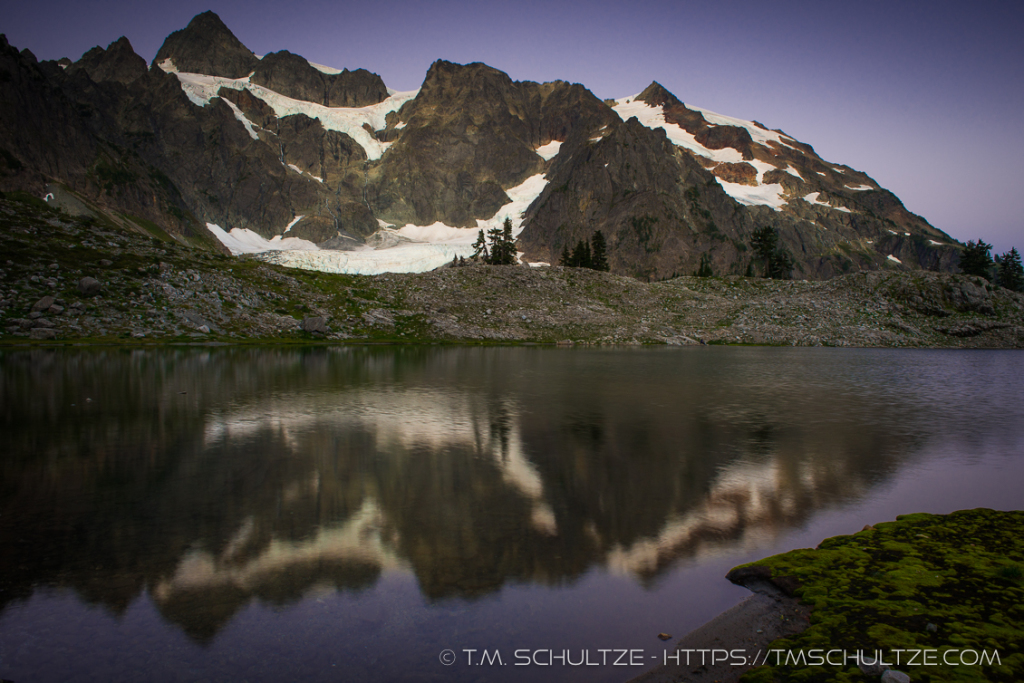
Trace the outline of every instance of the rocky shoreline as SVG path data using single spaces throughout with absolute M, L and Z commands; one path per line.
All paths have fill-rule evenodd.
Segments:
M 239 258 L 140 235 L 111 222 L 66 216 L 39 202 L 8 196 L 0 199 L 0 239 L 6 258 L 0 264 L 0 342 L 5 343 L 264 343 L 376 343 L 749 344 L 852 347 L 971 348 L 1024 348 L 1024 295 L 999 288 L 980 278 L 938 272 L 897 270 L 854 273 L 823 281 L 786 281 L 738 277 L 682 277 L 650 283 L 622 276 L 575 268 L 477 265 L 448 267 L 425 273 L 361 276 L 328 274 L 280 267 L 254 256 Z

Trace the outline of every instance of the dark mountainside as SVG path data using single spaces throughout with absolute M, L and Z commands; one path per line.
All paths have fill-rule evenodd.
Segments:
M 692 135 L 717 161 L 671 142 L 664 131 L 625 120 L 580 84 L 518 82 L 483 64 L 460 65 L 439 61 L 432 65 L 417 96 L 387 115 L 384 127 L 365 131 L 387 147 L 377 159 L 359 141 L 302 113 L 279 117 L 259 94 L 263 88 L 322 107 L 366 107 L 388 99 L 381 77 L 361 69 L 329 75 L 284 49 L 257 59 L 212 12 L 205 12 L 168 37 L 149 68 L 125 38 L 87 52 L 79 61 L 42 62 L 0 40 L 0 191 L 23 190 L 41 198 L 49 192 L 69 206 L 85 202 L 114 223 L 148 234 L 167 235 L 197 247 L 224 251 L 204 224 L 250 229 L 267 238 L 281 234 L 296 215 L 306 216 L 288 233 L 329 248 L 353 248 L 378 231 L 380 222 L 473 227 L 477 219 L 489 219 L 509 200 L 507 191 L 535 174 L 546 173 L 548 184 L 526 213 L 518 245 L 527 260 L 556 263 L 562 250 L 601 230 L 607 239 L 611 272 L 653 280 L 694 273 L 705 256 L 715 275 L 744 274 L 751 260 L 750 235 L 761 226 L 775 227 L 796 261 L 794 277 L 818 280 L 861 270 L 957 270 L 959 244 L 904 208 L 899 199 L 861 172 L 821 160 L 810 147 L 776 131 L 705 117 L 654 82 L 636 99 L 662 109 L 665 120 Z M 190 100 L 177 76 L 165 69 L 236 79 L 250 76 L 249 83 L 224 87 L 204 107 Z M 739 187 L 776 188 L 785 201 L 778 212 L 769 206 L 740 204 L 715 178 Z M 558 155 L 547 161 L 533 150 L 554 141 L 562 142 Z

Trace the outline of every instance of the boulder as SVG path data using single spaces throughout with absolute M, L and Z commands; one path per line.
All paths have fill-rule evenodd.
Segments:
M 101 289 L 101 284 L 97 279 L 87 276 L 80 279 L 78 283 L 78 291 L 81 296 L 86 297 L 92 297 L 98 295 Z
M 318 334 L 325 334 L 328 332 L 327 321 L 325 317 L 319 316 L 305 318 L 302 323 L 302 330 L 309 333 Z
M 48 309 L 54 305 L 55 301 L 54 297 L 47 295 L 38 300 L 31 308 L 31 313 L 40 312 Z
M 30 339 L 37 340 L 44 340 L 55 339 L 57 335 L 57 330 L 52 328 L 34 328 L 29 332 Z

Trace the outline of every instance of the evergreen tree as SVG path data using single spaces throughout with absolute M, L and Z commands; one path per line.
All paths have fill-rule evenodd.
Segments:
M 1024 267 L 1019 253 L 1015 247 L 1001 256 L 998 271 L 998 280 L 1000 285 L 1005 288 L 1010 290 L 1019 292 L 1024 291 Z
M 764 265 L 764 276 L 769 277 L 770 266 L 772 257 L 776 250 L 778 243 L 778 234 L 775 229 L 768 226 L 765 226 L 754 231 L 751 240 L 751 245 L 755 255 Z
M 491 265 L 514 265 L 516 261 L 516 249 L 515 240 L 512 236 L 512 224 L 510 218 L 506 218 L 502 228 L 492 228 L 486 233 L 490 243 L 490 258 L 485 257 L 485 262 Z
M 486 241 L 482 228 L 479 232 L 478 237 L 473 246 L 474 248 L 473 258 L 481 258 L 485 263 L 489 263 L 489 257 L 486 245 Z
M 695 274 L 698 277 L 711 277 L 713 273 L 709 256 L 706 253 L 701 256 L 699 268 L 697 270 Z
M 769 269 L 768 277 L 775 279 L 790 279 L 794 263 L 792 256 L 789 251 L 784 248 L 777 248 L 772 257 Z
M 607 251 L 606 242 L 602 232 L 599 230 L 593 234 L 591 241 L 591 266 L 594 270 L 608 272 L 610 269 L 607 259 Z
M 993 261 L 989 252 L 993 246 L 980 239 L 976 242 L 969 240 L 961 254 L 960 265 L 961 271 L 965 274 L 979 276 L 988 279 L 992 279 L 991 271 L 993 266 Z
M 589 242 L 581 239 L 574 248 L 570 257 L 570 265 L 574 267 L 583 268 L 590 268 L 592 264 L 592 256 Z
M 766 226 L 755 230 L 752 236 L 751 244 L 756 257 L 764 263 L 764 278 L 789 279 L 794 264 L 792 256 L 784 247 L 780 247 L 778 232 L 773 228 Z M 752 267 L 747 270 L 752 272 Z
M 567 245 L 563 245 L 563 248 L 559 262 L 559 265 L 569 267 L 567 266 L 571 266 L 571 256 Z

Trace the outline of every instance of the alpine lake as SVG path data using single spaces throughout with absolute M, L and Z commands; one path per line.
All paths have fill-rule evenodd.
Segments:
M 634 348 L 342 346 L 293 348 L 105 348 L 0 351 L 0 678 L 16 681 L 624 681 L 661 662 L 668 646 L 657 634 L 683 635 L 750 595 L 723 577 L 731 567 L 915 512 L 943 513 L 980 507 L 1008 510 L 1024 508 L 1024 354 L 1018 351 L 867 350 L 748 347 Z

